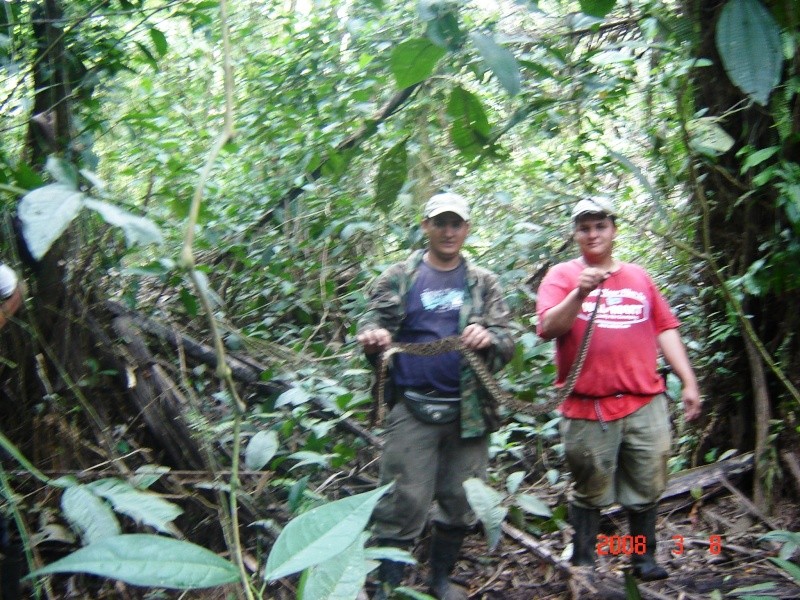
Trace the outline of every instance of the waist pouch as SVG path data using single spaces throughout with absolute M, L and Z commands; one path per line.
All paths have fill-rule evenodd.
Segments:
M 461 401 L 460 397 L 444 397 L 431 395 L 406 388 L 403 392 L 403 396 L 406 406 L 411 414 L 420 421 L 427 424 L 448 424 L 453 422 L 460 417 L 460 405 Z

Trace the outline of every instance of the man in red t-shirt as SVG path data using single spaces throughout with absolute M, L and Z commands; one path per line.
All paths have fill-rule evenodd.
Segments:
M 563 416 L 561 430 L 567 461 L 574 483 L 570 505 L 570 521 L 575 530 L 572 561 L 575 566 L 594 568 L 600 509 L 618 501 L 627 509 L 631 534 L 635 542 L 632 556 L 635 575 L 644 581 L 668 577 L 666 570 L 655 562 L 656 539 L 655 532 L 657 503 L 666 486 L 667 464 L 671 446 L 669 417 L 663 380 L 656 371 L 659 350 L 683 383 L 682 398 L 687 421 L 700 415 L 700 397 L 696 379 L 677 329 L 680 324 L 646 272 L 636 265 L 617 261 L 612 252 L 617 231 L 615 210 L 608 199 L 598 197 L 579 201 L 572 211 L 573 235 L 582 257 L 552 267 L 540 285 L 537 298 L 538 334 L 545 339 L 556 339 L 557 387 L 563 386 L 578 355 L 582 339 L 599 301 L 585 359 L 572 391 L 559 408 Z

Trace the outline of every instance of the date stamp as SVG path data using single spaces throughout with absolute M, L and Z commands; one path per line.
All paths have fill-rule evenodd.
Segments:
M 597 538 L 596 550 L 597 556 L 636 555 L 643 555 L 647 553 L 647 538 L 643 535 L 609 535 L 599 534 Z M 708 539 L 708 552 L 713 555 L 719 555 L 723 549 L 723 541 L 721 535 L 711 535 Z M 673 544 L 671 551 L 672 555 L 679 556 L 685 552 L 685 541 L 683 535 L 673 535 L 671 539 Z
M 723 549 L 723 541 L 721 535 L 710 535 L 708 539 L 708 552 L 713 555 L 719 555 Z M 684 552 L 684 537 L 681 535 L 673 535 L 672 540 L 674 545 L 670 552 L 675 556 L 681 556 Z

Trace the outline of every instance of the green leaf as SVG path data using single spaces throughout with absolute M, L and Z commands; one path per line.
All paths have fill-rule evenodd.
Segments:
M 70 524 L 79 534 L 86 545 L 90 545 L 110 537 L 119 535 L 122 531 L 119 523 L 110 506 L 96 495 L 86 485 L 73 485 L 65 490 L 61 498 L 61 506 L 64 516 Z
M 628 571 L 625 571 L 625 596 L 626 600 L 642 600 L 642 596 L 637 584 L 636 580 L 633 575 L 633 574 Z
M 549 518 L 552 517 L 552 512 L 549 506 L 543 501 L 534 495 L 528 494 L 521 494 L 517 499 L 517 504 L 526 512 L 533 515 L 545 518 Z
M 91 199 L 87 199 L 83 202 L 86 207 L 98 212 L 107 223 L 121 228 L 125 234 L 127 246 L 132 246 L 138 244 L 144 245 L 162 243 L 163 237 L 159 228 L 149 219 L 137 216 L 106 202 Z
M 13 457 L 26 471 L 44 483 L 55 485 L 59 485 L 50 479 L 31 463 L 17 447 L 0 431 L 0 447 L 7 452 L 9 457 Z
M 316 465 L 321 467 L 325 467 L 329 466 L 329 459 L 330 455 L 311 451 L 298 451 L 288 456 L 288 459 L 300 461 L 292 466 L 290 470 L 309 465 Z
M 723 66 L 731 81 L 754 101 L 762 105 L 766 105 L 770 94 L 780 81 L 783 58 L 782 53 L 780 29 L 771 14 L 759 0 L 738 0 L 727 2 L 722 10 L 717 24 L 715 41 Z
M 741 167 L 741 173 L 745 172 L 751 168 L 758 165 L 767 160 L 782 150 L 780 146 L 772 146 L 770 147 L 764 148 L 747 155 Z
M 158 71 L 159 67 L 158 62 L 148 48 L 142 43 L 138 41 L 133 42 L 139 49 L 144 57 L 144 61 L 152 67 L 154 71 Z
M 761 592 L 773 590 L 777 584 L 774 582 L 767 582 L 735 589 L 728 592 L 728 595 L 734 595 L 738 596 L 740 595 L 749 594 L 753 592 Z
M 488 143 L 491 128 L 483 108 L 479 100 L 475 95 L 461 87 L 457 87 L 452 90 L 448 104 L 447 111 L 452 121 L 450 131 L 451 140 L 463 155 L 469 158 L 473 158 L 480 154 Z
M 146 465 L 143 465 L 137 468 L 134 476 L 130 478 L 131 484 L 138 489 L 146 489 L 150 487 L 160 479 L 164 475 L 170 472 L 170 468 L 165 466 L 150 464 Z
M 274 431 L 259 431 L 250 440 L 245 451 L 245 465 L 248 470 L 260 470 L 273 458 L 279 447 L 278 434 Z
M 718 125 L 716 119 L 711 117 L 701 117 L 687 122 L 687 129 L 690 138 L 689 143 L 692 149 L 698 153 L 713 157 L 723 154 L 729 150 L 734 145 L 735 141 L 727 132 Z
M 783 569 L 792 576 L 796 583 L 800 584 L 800 566 L 794 563 L 784 559 L 772 557 L 768 559 L 775 564 Z
M 506 489 L 509 494 L 515 494 L 518 490 L 525 476 L 525 472 L 521 471 L 511 473 L 506 480 Z
M 167 53 L 168 49 L 168 43 L 166 37 L 163 32 L 158 29 L 152 26 L 149 30 L 149 34 L 154 44 L 156 50 L 159 56 L 163 56 Z
M 310 510 L 300 515 L 288 523 L 281 533 L 273 546 L 268 558 L 265 570 L 265 577 L 271 581 L 302 570 L 330 559 L 354 542 L 361 534 L 368 522 L 375 505 L 393 484 L 389 484 L 371 491 L 332 502 Z
M 387 215 L 406 181 L 408 171 L 407 162 L 407 139 L 404 139 L 389 150 L 382 158 L 380 162 L 376 185 L 375 200 L 380 209 Z
M 145 534 L 131 534 L 111 537 L 92 544 L 29 574 L 29 578 L 56 573 L 87 573 L 120 580 L 132 585 L 185 590 L 207 588 L 236 582 L 239 578 L 238 571 L 234 565 L 206 549 L 191 543 L 161 536 Z
M 137 522 L 146 524 L 164 533 L 175 534 L 175 528 L 172 522 L 183 512 L 178 506 L 150 492 L 140 490 L 123 481 L 117 479 L 105 478 L 86 485 L 93 493 L 109 501 L 115 510 L 132 518 Z
M 779 558 L 770 557 L 770 560 L 792 576 L 797 583 L 800 583 L 800 567 L 790 561 Z
M 616 0 L 580 0 L 581 11 L 585 14 L 595 17 L 602 18 L 611 11 L 614 7 Z
M 277 408 L 289 404 L 296 406 L 306 403 L 311 399 L 311 395 L 306 391 L 299 387 L 293 387 L 279 395 L 275 403 L 275 408 Z
M 507 49 L 499 45 L 489 36 L 478 33 L 471 33 L 470 38 L 484 61 L 497 78 L 501 85 L 505 88 L 509 95 L 513 96 L 520 92 L 521 86 L 521 79 L 519 65 L 513 54 Z
M 399 88 L 405 88 L 420 83 L 430 76 L 437 63 L 444 55 L 446 51 L 424 38 L 417 38 L 403 41 L 393 50 L 390 60 L 390 68 Z
M 330 559 L 311 568 L 304 573 L 297 596 L 298 600 L 351 600 L 355 598 L 363 586 L 368 572 L 377 564 L 366 559 L 364 546 L 369 537 L 369 533 L 364 533 L 348 547 Z
M 51 184 L 30 192 L 23 197 L 18 206 L 18 215 L 22 225 L 22 235 L 31 254 L 36 260 L 40 260 L 63 233 L 75 218 L 83 206 L 84 200 L 84 194 L 64 184 Z
M 507 513 L 507 508 L 502 506 L 503 496 L 480 479 L 476 478 L 470 478 L 463 483 L 469 503 L 479 520 L 483 523 L 490 551 L 494 550 L 499 542 L 502 531 L 502 524 Z
M 433 43 L 440 47 L 449 49 L 454 51 L 459 49 L 463 43 L 465 37 L 459 25 L 458 16 L 453 12 L 447 12 L 427 22 L 426 35 Z

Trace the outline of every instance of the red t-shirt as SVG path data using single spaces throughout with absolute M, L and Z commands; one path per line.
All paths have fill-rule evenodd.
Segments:
M 556 340 L 557 387 L 562 387 L 574 361 L 597 299 L 601 298 L 594 331 L 590 340 L 586 359 L 573 391 L 560 408 L 563 415 L 570 418 L 598 420 L 597 408 L 601 410 L 603 419 L 608 421 L 622 418 L 634 412 L 664 390 L 664 383 L 657 371 L 658 344 L 657 336 L 665 330 L 678 328 L 679 322 L 647 273 L 638 265 L 624 263 L 605 281 L 602 288 L 594 290 L 585 300 L 571 330 Z M 587 267 L 581 258 L 555 265 L 549 271 L 538 288 L 537 309 L 539 335 L 544 314 L 563 300 L 577 285 L 579 275 Z

